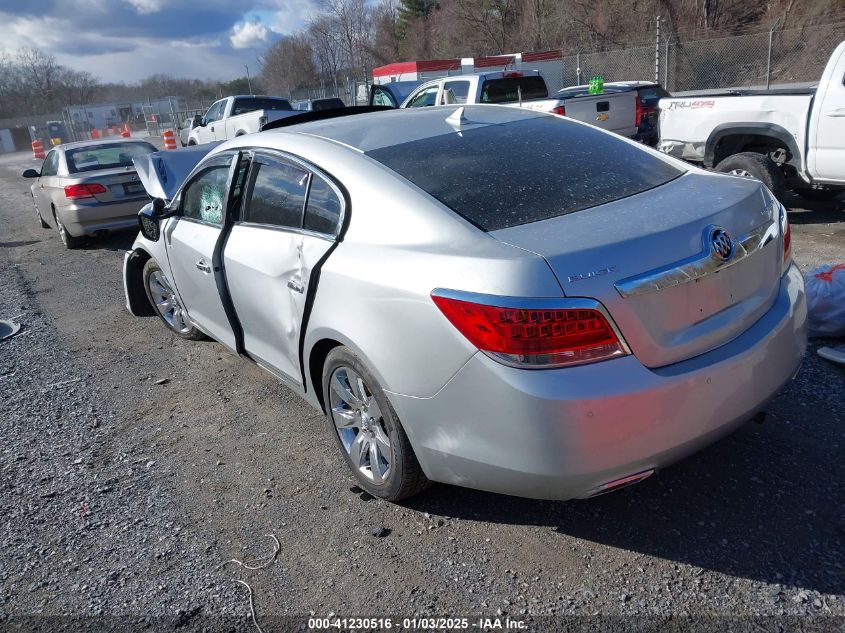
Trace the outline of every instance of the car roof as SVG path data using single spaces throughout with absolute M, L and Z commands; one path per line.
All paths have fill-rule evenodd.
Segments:
M 289 134 L 322 138 L 364 152 L 455 132 L 493 125 L 500 125 L 522 120 L 553 115 L 528 109 L 495 105 L 442 106 L 406 109 L 395 109 L 303 123 L 268 131 L 267 134 Z
M 64 151 L 71 149 L 90 147 L 115 143 L 144 143 L 152 145 L 151 141 L 147 139 L 136 138 L 110 137 L 105 138 L 64 143 L 55 148 Z

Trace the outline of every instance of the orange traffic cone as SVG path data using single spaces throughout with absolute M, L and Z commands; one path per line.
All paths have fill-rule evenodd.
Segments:
M 174 150 L 177 148 L 175 136 L 173 130 L 165 130 L 162 134 L 164 142 L 164 150 Z
M 128 123 L 124 123 L 121 133 L 121 136 L 125 138 L 129 138 L 131 134 L 130 130 L 129 125 Z
M 43 144 L 41 140 L 34 140 L 31 144 L 34 159 L 43 160 L 45 157 L 45 150 Z

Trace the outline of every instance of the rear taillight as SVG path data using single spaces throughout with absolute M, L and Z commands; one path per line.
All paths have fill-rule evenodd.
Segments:
M 64 190 L 66 198 L 73 200 L 74 199 L 90 198 L 97 194 L 104 193 L 107 191 L 106 187 L 98 183 L 90 183 L 88 184 L 77 184 L 65 186 Z
M 786 209 L 781 206 L 781 229 L 783 248 L 783 273 L 788 269 L 791 262 L 791 228 L 788 219 Z
M 562 116 L 566 116 L 566 111 L 565 106 L 561 105 L 553 108 L 552 111 L 554 113 Z
M 652 107 L 648 107 L 644 105 L 640 99 L 636 99 L 635 123 L 637 127 L 641 126 L 644 118 L 654 113 L 656 108 Z
M 528 368 L 544 368 L 570 366 L 609 359 L 629 353 L 598 302 L 584 299 L 553 299 L 547 300 L 502 298 L 471 295 L 471 301 L 458 292 L 436 290 L 432 293 L 433 301 L 450 322 L 479 350 L 499 361 L 509 365 Z M 483 304 L 473 299 L 484 299 Z

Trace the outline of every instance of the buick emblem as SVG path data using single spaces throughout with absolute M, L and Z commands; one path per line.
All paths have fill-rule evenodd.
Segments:
M 712 257 L 719 261 L 727 262 L 732 256 L 734 252 L 734 243 L 729 233 L 724 229 L 716 227 L 712 229 L 709 236 L 710 250 Z

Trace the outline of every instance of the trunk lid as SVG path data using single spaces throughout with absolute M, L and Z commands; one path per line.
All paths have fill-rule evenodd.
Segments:
M 131 167 L 121 167 L 82 173 L 70 178 L 67 184 L 101 184 L 107 191 L 95 193 L 94 198 L 101 203 L 108 203 L 141 198 L 146 198 L 146 193 L 144 187 L 139 178 L 136 170 Z
M 138 157 L 133 159 L 138 176 L 146 191 L 152 198 L 161 198 L 167 201 L 171 200 L 187 177 L 196 165 L 222 141 L 186 147 L 181 149 L 156 152 Z
M 654 189 L 603 205 L 554 218 L 491 232 L 492 237 L 543 256 L 554 271 L 566 296 L 593 298 L 603 302 L 635 355 L 647 367 L 660 367 L 702 354 L 732 340 L 759 319 L 772 305 L 778 292 L 782 259 L 782 248 L 777 211 L 759 183 L 748 179 L 692 172 Z M 716 227 L 726 230 L 735 243 L 734 253 L 725 263 L 711 253 L 711 235 Z

